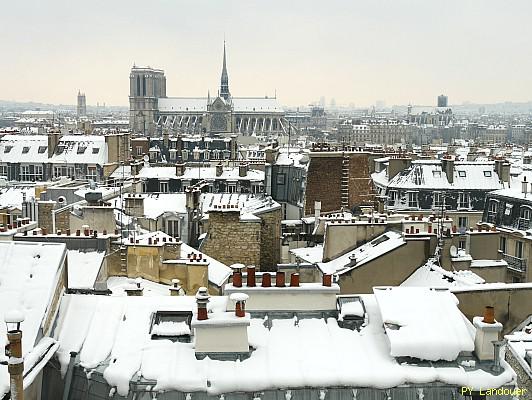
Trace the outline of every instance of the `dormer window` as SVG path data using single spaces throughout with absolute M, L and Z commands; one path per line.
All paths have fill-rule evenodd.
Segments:
M 492 171 L 484 171 L 484 176 L 487 177 L 491 177 L 492 175 Z
M 24 154 L 28 153 L 30 148 L 28 146 L 24 146 L 22 150 L 22 154 Z
M 530 220 L 532 210 L 530 207 L 526 206 L 522 206 L 520 212 L 520 218 L 528 220 Z
M 441 171 L 439 170 L 433 170 L 433 177 L 439 177 L 437 178 L 441 177 Z
M 79 146 L 77 149 L 77 154 L 84 154 L 86 149 L 86 146 Z
M 42 153 L 46 152 L 47 148 L 47 146 L 39 146 L 38 151 L 39 154 L 44 154 Z
M 99 148 L 95 147 L 93 147 L 92 150 L 92 154 L 98 154 L 99 152 Z
M 466 171 L 460 170 L 458 172 L 458 176 L 462 178 L 465 178 L 466 176 Z
M 492 213 L 496 213 L 497 211 L 498 202 L 495 200 L 490 200 L 488 208 L 488 212 Z
M 13 146 L 5 146 L 4 151 L 4 153 L 9 153 L 11 150 Z

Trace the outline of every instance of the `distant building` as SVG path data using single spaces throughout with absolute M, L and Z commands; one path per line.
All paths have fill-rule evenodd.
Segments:
M 86 98 L 85 94 L 78 91 L 77 100 L 77 116 L 79 117 L 86 116 Z
M 443 95 L 439 95 L 437 101 L 437 106 L 440 107 L 448 107 L 448 97 L 442 94 Z
M 166 97 L 166 78 L 163 70 L 133 66 L 130 75 L 130 126 L 134 133 L 141 133 L 147 136 L 154 136 L 156 132 L 167 131 L 185 133 L 218 134 L 229 133 L 241 133 L 245 135 L 276 135 L 286 132 L 288 128 L 284 110 L 278 103 L 276 97 L 233 97 L 229 90 L 229 82 L 226 63 L 225 44 L 220 88 L 217 96 L 197 97 Z

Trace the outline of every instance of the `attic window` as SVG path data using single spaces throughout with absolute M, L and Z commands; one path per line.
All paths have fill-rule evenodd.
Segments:
M 371 245 L 375 247 L 376 246 L 390 239 L 389 238 L 387 235 L 384 235 L 376 239 L 371 242 Z
M 92 150 L 92 154 L 98 154 L 99 152 L 99 148 L 95 147 L 93 147 Z
M 9 153 L 11 150 L 13 146 L 5 146 L 4 151 L 4 153 Z
M 47 146 L 39 146 L 38 151 L 39 154 L 43 154 L 47 149 Z
M 65 149 L 65 146 L 64 145 L 60 145 L 58 146 L 57 147 L 57 154 L 62 154 Z
M 492 176 L 492 172 L 490 171 L 484 171 L 484 176 L 486 177 L 490 177 Z
M 28 153 L 30 148 L 28 146 L 24 146 L 22 150 L 22 154 L 24 154 Z
M 190 326 L 192 317 L 192 312 L 188 311 L 157 311 L 152 317 L 150 332 L 152 340 L 155 339 L 162 339 L 190 343 L 191 330 Z
M 458 171 L 458 176 L 461 177 L 466 177 L 466 171 Z
M 79 146 L 77 150 L 77 154 L 84 154 L 85 150 L 86 150 L 86 146 Z

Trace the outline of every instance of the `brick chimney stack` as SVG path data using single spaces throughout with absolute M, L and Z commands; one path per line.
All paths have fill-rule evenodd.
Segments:
M 195 297 L 196 297 L 197 309 L 197 318 L 199 321 L 208 319 L 207 307 L 210 297 L 209 295 L 206 287 L 200 287 Z

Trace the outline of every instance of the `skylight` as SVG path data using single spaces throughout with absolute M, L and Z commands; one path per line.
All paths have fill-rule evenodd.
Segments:
M 4 153 L 9 153 L 11 150 L 13 146 L 5 146 L 4 151 Z
M 461 177 L 466 177 L 466 171 L 458 171 L 458 176 Z
M 39 146 L 38 151 L 39 155 L 40 154 L 44 153 L 47 149 L 47 146 Z
M 22 150 L 22 154 L 24 154 L 28 153 L 30 148 L 28 146 L 24 146 Z
M 86 150 L 86 146 L 79 146 L 77 150 L 77 154 L 84 154 L 85 150 Z
M 490 171 L 484 171 L 484 176 L 486 177 L 490 177 L 492 176 L 492 172 Z
M 92 147 L 92 154 L 98 154 L 99 152 L 99 148 L 94 147 L 93 149 Z

